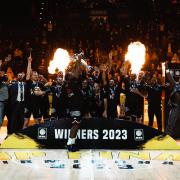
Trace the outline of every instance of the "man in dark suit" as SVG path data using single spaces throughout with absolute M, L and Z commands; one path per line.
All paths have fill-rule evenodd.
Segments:
M 17 77 L 17 81 L 13 81 L 9 88 L 10 96 L 10 101 L 12 108 L 13 106 L 11 116 L 12 116 L 11 121 L 10 130 L 10 134 L 15 132 L 23 128 L 24 120 L 24 104 L 25 98 L 26 86 L 24 82 L 23 81 L 23 75 L 22 73 L 18 73 Z

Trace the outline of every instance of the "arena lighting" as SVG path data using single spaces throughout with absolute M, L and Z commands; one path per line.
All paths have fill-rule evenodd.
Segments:
M 145 62 L 145 54 L 146 50 L 145 45 L 138 41 L 137 42 L 133 42 L 128 45 L 128 51 L 125 56 L 125 61 L 129 61 L 131 65 L 131 73 L 139 74 L 139 73 L 141 70 L 142 66 Z
M 65 71 L 70 62 L 70 57 L 67 50 L 66 50 L 59 48 L 58 48 L 54 54 L 54 56 L 52 62 L 51 60 L 48 68 L 48 72 L 51 74 L 54 74 L 58 71 L 56 70 L 61 71 L 63 72 L 63 75 L 65 75 Z

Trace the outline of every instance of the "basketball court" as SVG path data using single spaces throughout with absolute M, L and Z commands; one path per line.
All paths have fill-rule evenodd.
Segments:
M 129 179 L 133 180 L 138 179 L 146 180 L 159 179 L 180 179 L 180 175 L 179 171 L 180 167 L 180 151 L 131 151 L 105 150 L 83 150 L 74 153 L 70 153 L 65 150 L 45 150 L 41 151 L 25 150 L 3 150 L 0 154 L 0 160 L 1 158 L 0 167 L 0 177 L 3 177 L 4 180 L 15 179 L 83 179 L 90 180 L 99 179 L 103 180 L 116 179 Z
M 121 150 L 115 149 L 83 149 L 77 152 L 69 152 L 65 149 L 15 149 L 11 148 L 5 149 L 4 148 L 0 149 L 0 176 L 4 180 L 15 179 L 13 180 L 43 179 L 52 180 L 56 179 L 69 180 L 67 179 L 84 180 L 122 180 L 130 179 L 133 180 L 165 180 L 180 179 L 180 175 L 179 171 L 180 167 L 180 144 L 177 140 L 178 149 L 174 150 L 135 150 L 125 149 Z M 1 128 L 0 135 L 1 143 L 6 136 L 6 128 L 5 126 Z

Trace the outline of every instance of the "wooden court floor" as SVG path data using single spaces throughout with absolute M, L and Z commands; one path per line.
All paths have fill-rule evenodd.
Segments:
M 67 150 L 40 150 L 36 151 L 32 150 L 14 150 L 16 149 L 6 150 L 5 149 L 0 152 L 0 179 L 7 180 L 13 179 L 14 180 L 55 180 L 57 179 L 64 180 L 130 180 L 176 180 L 180 179 L 180 152 L 176 151 L 130 151 L 108 150 L 82 150 L 78 152 L 74 153 L 67 152 Z
M 25 149 L 17 150 L 19 149 L 2 149 L 0 152 L 0 179 L 5 180 L 11 180 L 9 179 L 18 180 L 75 180 L 175 180 L 180 180 L 180 151 L 175 150 L 169 151 L 165 150 L 157 151 L 152 151 L 108 150 L 93 150 L 91 149 L 83 150 L 73 153 L 69 152 L 65 149 L 57 150 L 51 150 L 43 149 L 39 150 Z M 1 141 L 6 136 L 5 132 L 5 128 L 1 128 L 0 135 Z

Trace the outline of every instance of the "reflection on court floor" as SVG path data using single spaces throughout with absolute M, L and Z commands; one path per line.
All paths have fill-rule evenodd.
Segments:
M 0 151 L 0 177 L 3 177 L 3 179 L 8 179 L 12 177 L 14 179 L 57 179 L 55 178 L 64 179 L 131 179 L 161 179 L 161 177 L 167 175 L 167 179 L 180 179 L 180 174 L 178 173 L 180 166 L 180 151 L 129 151 L 107 150 L 83 150 L 73 153 L 66 150 L 37 150 L 39 151 L 31 150 L 4 150 L 6 149 Z

